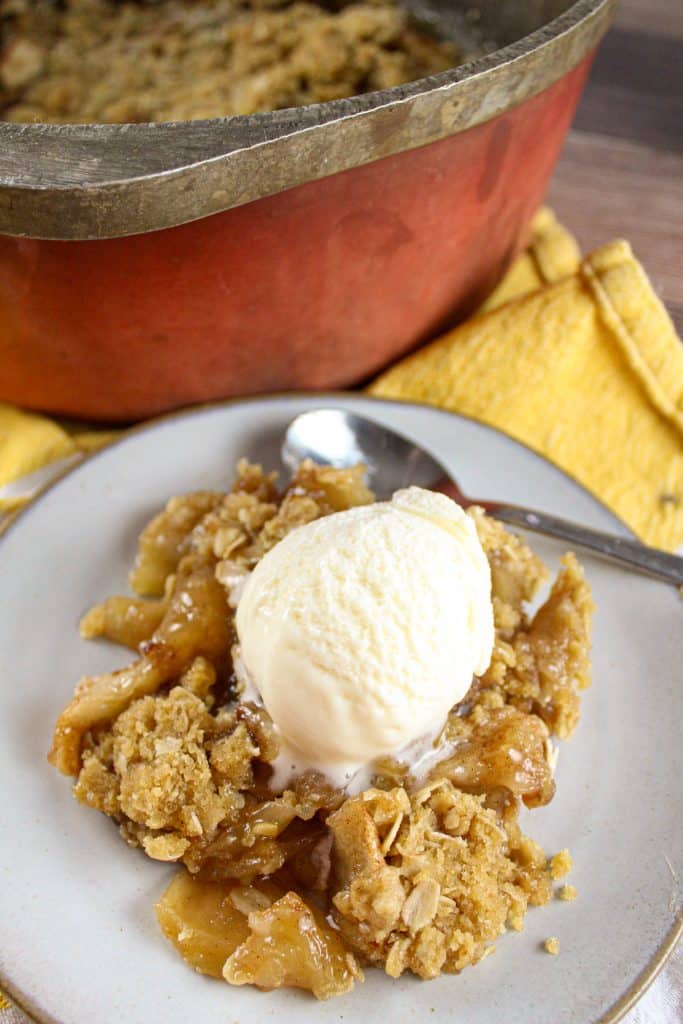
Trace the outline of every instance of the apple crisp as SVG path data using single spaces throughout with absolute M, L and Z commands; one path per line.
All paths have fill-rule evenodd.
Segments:
M 393 0 L 358 0 L 329 4 L 307 0 L 159 0 L 153 3 L 106 0 L 0 0 L 0 117 L 17 122 L 82 123 L 177 121 L 247 114 L 326 101 L 387 88 L 448 69 L 466 59 L 452 43 L 427 36 Z
M 137 597 L 111 597 L 87 612 L 80 625 L 84 637 L 103 637 L 137 651 L 134 662 L 121 670 L 81 680 L 57 722 L 49 761 L 74 780 L 76 799 L 112 818 L 125 841 L 156 860 L 179 863 L 179 870 L 155 908 L 161 929 L 192 968 L 235 985 L 250 984 L 266 990 L 293 985 L 324 999 L 347 992 L 363 977 L 363 967 L 378 966 L 393 978 L 408 970 L 425 979 L 456 972 L 483 959 L 506 928 L 521 930 L 528 907 L 545 905 L 553 896 L 553 882 L 567 874 L 573 865 L 567 849 L 550 856 L 519 827 L 519 809 L 546 805 L 555 795 L 553 738 L 568 739 L 579 720 L 579 693 L 590 683 L 589 642 L 592 600 L 577 559 L 568 553 L 544 603 L 531 615 L 528 606 L 548 572 L 526 544 L 476 508 L 470 510 L 492 571 L 495 643 L 491 664 L 451 713 L 437 742 L 437 754 L 426 777 L 413 777 L 409 766 L 389 757 L 378 762 L 370 787 L 352 797 L 315 772 L 303 772 L 282 793 L 271 788 L 272 765 L 280 750 L 279 734 L 263 705 L 241 698 L 236 669 L 234 614 L 241 584 L 263 555 L 295 528 L 326 515 L 372 501 L 361 466 L 345 471 L 304 463 L 284 491 L 261 468 L 241 460 L 231 492 L 202 491 L 172 499 L 142 532 L 130 582 Z M 577 890 L 565 884 L 558 898 L 571 901 Z

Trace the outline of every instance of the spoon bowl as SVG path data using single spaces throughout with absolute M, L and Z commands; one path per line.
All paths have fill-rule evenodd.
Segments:
M 471 498 L 462 491 L 453 477 L 438 460 L 420 445 L 376 421 L 341 409 L 328 408 L 309 411 L 296 417 L 287 429 L 282 447 L 282 460 L 292 473 L 303 459 L 347 469 L 362 462 L 366 467 L 369 483 L 379 500 L 387 499 L 399 488 L 416 485 L 447 494 L 465 508 L 477 504 L 490 515 L 506 523 L 566 541 L 573 545 L 585 548 L 608 560 L 630 569 L 679 586 L 683 586 L 683 558 L 647 546 L 635 540 L 594 530 L 545 513 L 493 500 Z
M 287 430 L 282 448 L 282 458 L 289 471 L 294 472 L 301 461 L 308 458 L 319 464 L 333 465 L 338 468 L 350 468 L 360 463 L 365 464 L 369 484 L 379 500 L 388 499 L 398 489 L 412 485 L 421 486 L 428 489 L 438 489 L 438 483 L 448 479 L 447 471 L 437 459 L 415 442 L 371 419 L 340 409 L 319 409 L 304 413 L 294 419 Z

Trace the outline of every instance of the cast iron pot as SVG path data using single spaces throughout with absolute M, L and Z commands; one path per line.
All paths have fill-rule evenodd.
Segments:
M 158 124 L 66 126 L 0 124 L 0 398 L 53 413 L 125 421 L 188 403 L 239 394 L 288 389 L 327 389 L 356 384 L 469 310 L 490 291 L 525 242 L 529 220 L 541 201 L 599 42 L 613 15 L 617 0 L 479 0 L 476 13 L 484 35 L 499 42 L 500 49 L 462 67 L 385 91 L 317 105 L 245 117 Z M 428 0 L 441 22 L 472 15 L 454 0 Z

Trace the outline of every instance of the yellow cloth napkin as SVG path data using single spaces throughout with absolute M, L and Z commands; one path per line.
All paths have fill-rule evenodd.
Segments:
M 672 550 L 683 544 L 683 350 L 670 321 L 626 242 L 613 242 L 582 260 L 576 241 L 548 210 L 540 210 L 535 219 L 530 244 L 475 317 L 381 375 L 370 388 L 371 393 L 385 397 L 425 402 L 476 417 L 501 429 L 547 456 L 599 497 L 645 541 Z M 109 441 L 116 433 L 66 425 L 0 403 L 0 514 L 20 507 L 54 472 Z
M 486 312 L 576 272 L 581 262 L 581 254 L 577 241 L 565 227 L 558 222 L 550 208 L 541 208 L 533 219 L 530 242 L 526 250 L 513 264 L 499 285 L 478 310 L 477 313 Z
M 382 397 L 423 402 L 472 416 L 502 430 L 549 458 L 602 500 L 646 542 L 673 551 L 683 545 L 683 348 L 671 321 L 626 241 L 611 242 L 571 267 L 574 256 L 565 231 L 550 218 L 538 225 L 530 248 L 487 303 L 488 309 L 382 374 L 370 387 L 370 393 Z
M 94 430 L 61 423 L 49 418 L 21 410 L 0 401 L 0 514 L 13 511 L 25 503 L 31 495 L 58 472 L 88 453 L 106 445 L 119 432 L 108 430 Z

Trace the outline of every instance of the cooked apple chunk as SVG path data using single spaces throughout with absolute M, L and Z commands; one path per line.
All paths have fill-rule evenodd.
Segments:
M 267 991 L 282 987 L 293 987 L 310 990 L 320 1001 L 349 991 L 363 975 L 354 957 L 345 947 L 339 935 L 294 892 L 289 892 L 269 907 L 250 913 L 248 920 L 251 933 L 227 960 L 223 973 L 227 981 L 235 985 L 250 984 Z
M 250 912 L 267 907 L 283 893 L 273 882 L 263 880 L 252 886 L 202 881 L 192 877 L 187 871 L 181 870 L 174 877 L 155 907 L 158 922 L 164 934 L 172 943 L 187 963 L 199 972 L 221 979 L 226 959 L 249 937 L 250 929 L 247 918 Z

